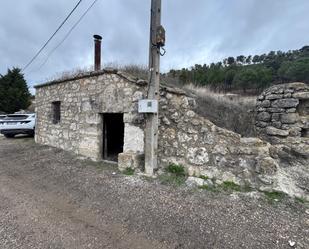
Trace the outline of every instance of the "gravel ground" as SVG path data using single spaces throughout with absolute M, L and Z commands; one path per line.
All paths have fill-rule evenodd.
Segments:
M 275 204 L 271 204 L 259 193 L 240 193 L 236 194 L 214 193 L 203 190 L 161 185 L 159 181 L 136 176 L 124 176 L 117 171 L 115 165 L 100 164 L 78 159 L 69 153 L 56 149 L 35 144 L 32 138 L 6 139 L 0 136 L 0 249 L 20 248 L 24 249 L 33 248 L 43 249 L 48 248 L 127 248 L 141 248 L 145 249 L 158 248 L 257 248 L 261 249 L 284 248 L 309 248 L 309 210 L 305 205 L 288 198 Z M 288 241 L 297 243 L 292 247 Z

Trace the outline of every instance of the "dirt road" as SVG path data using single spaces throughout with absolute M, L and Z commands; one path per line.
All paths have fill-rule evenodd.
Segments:
M 135 176 L 125 176 L 117 172 L 115 166 L 98 164 L 76 159 L 74 156 L 60 150 L 35 144 L 31 138 L 8 139 L 0 138 L 0 249 L 57 248 L 147 248 L 260 248 L 292 248 L 288 242 L 296 242 L 294 248 L 309 248 L 308 234 L 309 214 L 305 206 L 290 199 L 274 205 L 268 203 L 257 194 L 237 194 L 211 193 L 204 190 L 190 190 L 183 187 L 176 188 L 162 185 L 157 181 L 151 181 Z

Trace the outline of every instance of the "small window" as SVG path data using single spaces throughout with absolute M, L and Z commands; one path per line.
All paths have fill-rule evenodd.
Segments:
M 54 124 L 56 124 L 60 123 L 61 115 L 61 102 L 59 101 L 55 101 L 57 102 L 52 102 L 52 120 Z

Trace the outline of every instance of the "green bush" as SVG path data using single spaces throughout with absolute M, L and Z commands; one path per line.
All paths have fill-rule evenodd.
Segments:
M 134 175 L 135 170 L 133 168 L 129 168 L 129 167 L 125 169 L 122 173 L 126 175 Z
M 167 172 L 174 174 L 177 176 L 183 176 L 187 175 L 185 173 L 184 167 L 181 165 L 174 164 L 170 164 L 166 169 Z
M 241 186 L 233 182 L 229 181 L 225 181 L 219 186 L 225 191 L 235 191 L 240 192 L 241 190 Z
M 287 198 L 287 194 L 283 193 L 284 192 L 274 191 L 262 191 L 265 195 L 269 202 L 272 203 L 282 201 L 286 196 Z
M 159 178 L 161 183 L 163 184 L 175 186 L 179 186 L 185 183 L 186 179 L 186 175 L 185 171 L 184 166 L 171 163 L 171 164 L 168 165 L 166 169 L 167 174 L 162 174 Z

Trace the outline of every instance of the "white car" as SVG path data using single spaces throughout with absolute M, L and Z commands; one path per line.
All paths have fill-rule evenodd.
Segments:
M 34 135 L 35 129 L 36 114 L 32 113 L 33 114 L 14 114 L 6 115 L 4 118 L 0 119 L 0 133 L 4 135 L 5 137 L 10 138 L 11 138 L 18 134 L 25 134 Z

